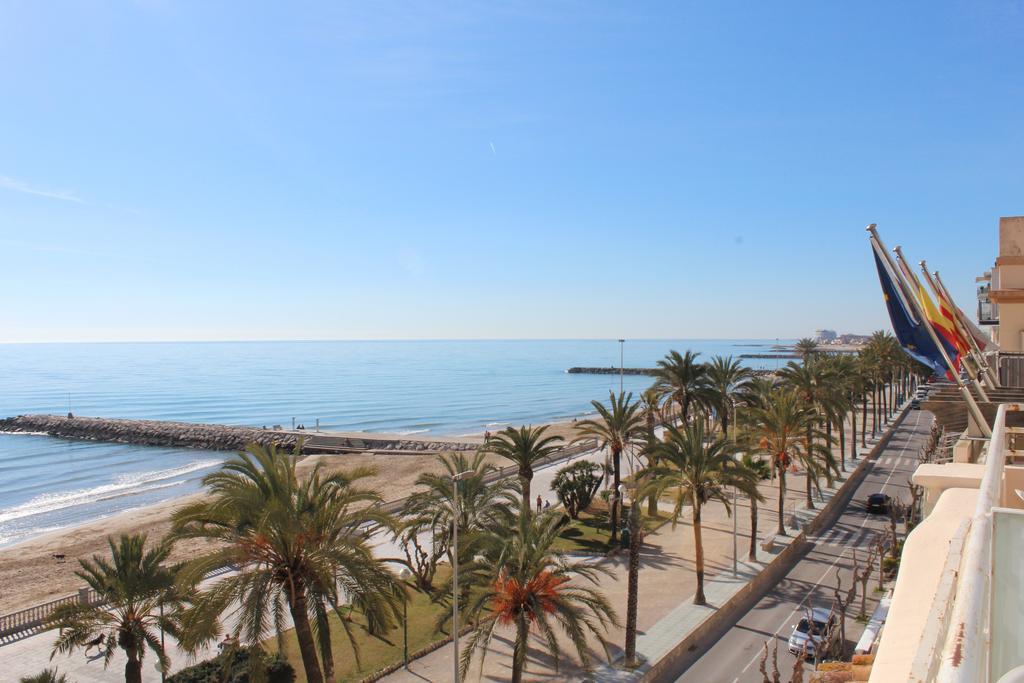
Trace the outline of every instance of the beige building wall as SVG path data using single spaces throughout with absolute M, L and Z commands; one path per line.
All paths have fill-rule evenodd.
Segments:
M 999 234 L 999 253 L 992 275 L 992 290 L 989 295 L 992 302 L 998 304 L 999 319 L 998 342 L 1003 352 L 1024 352 L 1024 216 L 1000 217 Z

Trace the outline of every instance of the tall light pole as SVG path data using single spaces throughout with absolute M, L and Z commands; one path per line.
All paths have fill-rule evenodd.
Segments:
M 620 394 L 624 393 L 623 392 L 623 388 L 624 366 L 624 345 L 625 339 L 618 339 L 620 346 Z
M 460 512 L 459 511 L 459 482 L 475 474 L 473 470 L 469 470 L 452 475 L 453 487 L 453 551 L 452 560 L 453 582 L 453 615 L 452 624 L 454 661 L 453 662 L 453 683 L 460 683 L 459 656 L 459 628 L 458 595 L 459 591 L 458 582 L 458 529 Z
M 407 594 L 403 598 L 403 656 L 404 668 L 408 669 L 409 660 L 408 653 L 408 631 L 407 608 L 408 598 Z M 408 581 L 412 574 L 407 567 L 403 567 L 399 574 L 399 579 L 404 582 Z
M 738 515 L 736 506 L 737 502 L 737 489 L 734 483 L 732 490 L 732 516 L 733 528 L 732 532 L 733 552 L 732 562 L 733 568 L 733 578 L 738 577 L 738 540 L 737 519 Z M 736 419 L 736 403 L 735 399 L 731 399 L 733 418 L 733 444 L 736 445 L 737 430 Z

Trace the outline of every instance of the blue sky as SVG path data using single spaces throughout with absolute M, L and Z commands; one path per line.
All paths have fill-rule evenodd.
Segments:
M 874 3 L 442 3 L 8 2 L 0 3 L 0 280 L 4 304 L 0 341 L 415 338 L 796 337 L 822 327 L 862 333 L 888 325 L 863 227 L 877 221 L 884 239 L 939 269 L 969 312 L 973 306 L 973 279 L 995 259 L 998 216 L 1024 214 L 1024 59 L 1022 2 Z

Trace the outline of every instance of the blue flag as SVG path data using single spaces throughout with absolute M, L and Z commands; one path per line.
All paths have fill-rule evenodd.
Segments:
M 909 311 L 903 298 L 897 291 L 899 285 L 893 281 L 893 276 L 880 257 L 872 240 L 872 249 L 882 290 L 895 336 L 906 353 L 923 364 L 933 369 L 936 375 L 946 375 L 949 371 L 941 353 L 923 324 Z

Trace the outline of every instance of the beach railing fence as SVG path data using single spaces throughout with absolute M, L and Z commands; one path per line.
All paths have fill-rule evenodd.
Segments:
M 15 612 L 0 616 L 0 642 L 5 642 L 18 637 L 32 634 L 38 631 L 45 630 L 53 614 L 58 607 L 70 604 L 101 605 L 106 603 L 93 588 L 82 588 L 76 594 L 63 597 Z M 235 571 L 233 567 L 228 566 L 214 571 L 206 575 L 205 579 L 209 579 Z
M 83 588 L 76 594 L 63 597 L 8 614 L 0 616 L 0 640 L 4 640 L 41 629 L 45 627 L 51 616 L 58 607 L 71 604 L 97 604 L 101 602 L 96 591 L 90 588 Z

